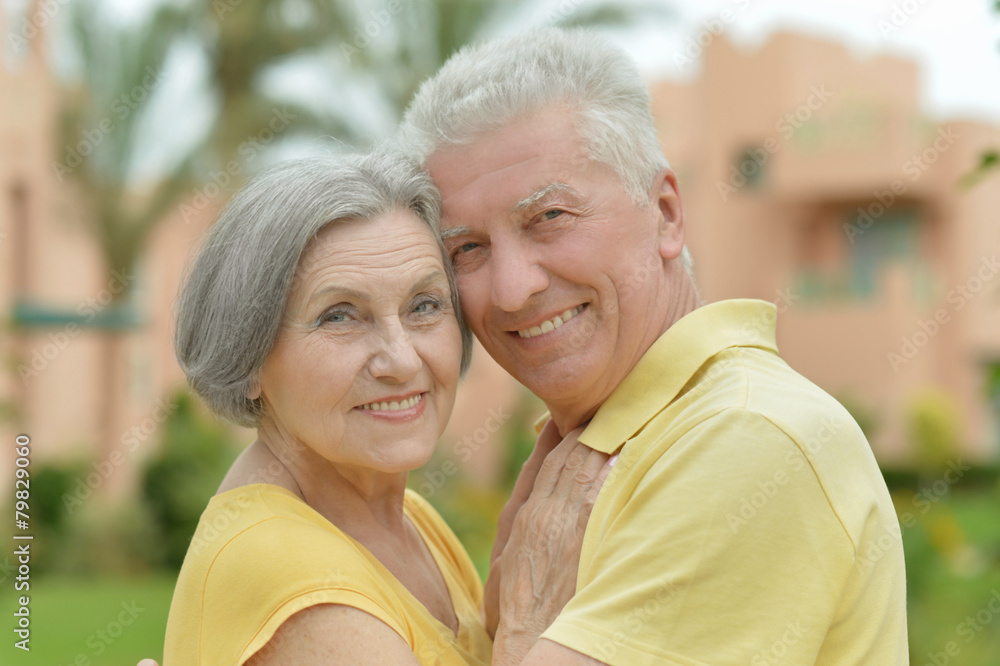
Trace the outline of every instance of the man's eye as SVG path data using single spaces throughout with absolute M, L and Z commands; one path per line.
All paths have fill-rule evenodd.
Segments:
M 546 211 L 542 214 L 543 218 L 547 220 L 551 220 L 556 218 L 564 213 L 565 211 L 558 209 L 552 209 Z
M 473 242 L 469 242 L 459 246 L 456 250 L 456 253 L 463 253 L 470 252 L 477 248 L 480 244 Z

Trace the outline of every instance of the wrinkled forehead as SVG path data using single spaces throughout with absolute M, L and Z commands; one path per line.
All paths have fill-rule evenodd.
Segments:
M 570 114 L 557 106 L 481 134 L 466 144 L 444 147 L 436 151 L 424 163 L 441 194 L 443 205 L 443 228 L 456 225 L 456 218 L 464 218 L 478 211 L 516 208 L 518 203 L 551 186 L 562 183 L 572 186 L 593 164 Z
M 444 265 L 438 238 L 429 225 L 412 211 L 405 209 L 397 209 L 373 218 L 352 218 L 336 220 L 323 227 L 309 243 L 300 257 L 295 276 L 296 283 L 309 284 L 341 271 L 349 272 L 358 268 L 397 270 L 402 261 L 410 262 L 417 261 L 430 265 Z

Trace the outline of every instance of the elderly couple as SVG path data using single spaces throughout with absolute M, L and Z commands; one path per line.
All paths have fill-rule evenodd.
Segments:
M 314 159 L 281 165 L 259 176 L 237 195 L 209 234 L 182 291 L 177 314 L 177 354 L 192 386 L 218 414 L 258 431 L 206 508 L 179 577 L 167 626 L 164 666 L 249 664 L 568 664 L 907 664 L 904 566 L 895 511 L 870 449 L 857 424 L 836 401 L 788 367 L 776 354 L 773 305 L 747 299 L 702 305 L 691 276 L 678 185 L 659 148 L 644 84 L 625 55 L 586 32 L 545 30 L 464 49 L 421 88 L 406 114 L 399 147 L 362 157 Z M 551 414 L 503 512 L 485 590 L 456 536 L 422 498 L 405 487 L 407 473 L 427 463 L 452 409 L 457 382 L 469 358 L 472 332 L 501 365 L 545 402 Z

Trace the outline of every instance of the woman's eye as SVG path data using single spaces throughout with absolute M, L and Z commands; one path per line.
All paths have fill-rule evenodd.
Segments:
M 420 314 L 433 312 L 442 309 L 442 303 L 435 299 L 424 299 L 416 303 L 413 309 L 413 312 Z
M 322 319 L 323 322 L 338 323 L 345 323 L 351 321 L 351 316 L 349 313 L 342 311 L 332 311 L 325 314 Z

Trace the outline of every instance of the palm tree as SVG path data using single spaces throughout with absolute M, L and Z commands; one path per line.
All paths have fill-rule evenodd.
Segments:
M 546 9 L 543 2 L 539 17 L 525 19 L 540 3 L 527 0 L 388 0 L 382 3 L 341 0 L 189 0 L 190 26 L 210 65 L 212 85 L 219 99 L 219 112 L 211 133 L 211 151 L 218 165 L 234 158 L 241 143 L 267 124 L 275 106 L 290 105 L 268 88 L 267 80 L 291 61 L 310 62 L 327 73 L 318 86 L 332 97 L 353 87 L 369 90 L 368 102 L 380 107 L 386 120 L 373 131 L 363 123 L 365 113 L 351 103 L 291 104 L 298 129 L 331 135 L 352 147 L 375 141 L 394 130 L 405 106 L 421 82 L 435 72 L 449 56 L 465 44 L 526 23 L 599 26 L 627 25 L 641 16 L 665 16 L 664 6 L 654 1 L 620 4 L 574 0 L 553 0 Z
M 58 145 L 64 146 L 53 165 L 58 178 L 76 185 L 75 200 L 82 203 L 81 217 L 94 233 L 103 255 L 108 283 L 122 286 L 110 290 L 111 302 L 99 321 L 105 322 L 100 416 L 102 448 L 109 449 L 115 440 L 116 404 L 122 394 L 118 377 L 125 329 L 130 326 L 129 317 L 112 316 L 126 313 L 136 263 L 153 228 L 193 186 L 192 169 L 197 151 L 181 159 L 153 182 L 140 182 L 139 167 L 145 150 L 150 146 L 149 99 L 154 97 L 164 76 L 164 66 L 177 36 L 184 26 L 184 15 L 168 7 L 158 9 L 150 19 L 134 29 L 117 25 L 95 0 L 81 0 L 71 5 L 70 28 L 76 79 L 64 85 Z

